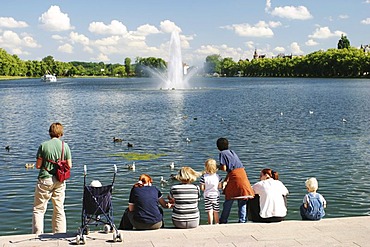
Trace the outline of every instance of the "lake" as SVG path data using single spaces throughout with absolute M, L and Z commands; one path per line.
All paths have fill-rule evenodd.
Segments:
M 64 125 L 65 133 L 63 139 L 71 146 L 73 161 L 72 177 L 67 184 L 66 208 L 68 231 L 77 230 L 81 223 L 83 184 L 83 165 L 88 167 L 87 182 L 97 178 L 104 184 L 111 183 L 114 173 L 113 164 L 117 165 L 118 169 L 113 195 L 115 224 L 119 224 L 122 213 L 127 206 L 130 188 L 142 173 L 147 173 L 153 177 L 154 183 L 166 197 L 172 184 L 162 187 L 159 183 L 161 175 L 167 179 L 182 166 L 190 166 L 201 173 L 206 158 L 218 158 L 216 140 L 220 137 L 228 138 L 232 149 L 238 154 L 244 165 L 252 184 L 258 181 L 260 169 L 268 167 L 279 172 L 281 180 L 289 190 L 287 220 L 300 220 L 299 207 L 306 192 L 304 181 L 312 175 L 319 180 L 319 191 L 327 201 L 326 218 L 351 216 L 370 215 L 370 183 L 369 179 L 370 157 L 370 81 L 358 79 L 239 78 L 194 78 L 190 81 L 191 89 L 181 90 L 159 90 L 159 82 L 149 78 L 115 79 L 97 78 L 59 79 L 57 83 L 44 83 L 37 79 L 0 81 L 0 161 L 1 189 L 0 194 L 2 223 L 0 227 L 0 235 L 23 234 L 31 233 L 31 226 L 33 199 L 38 170 L 25 168 L 25 163 L 34 163 L 37 149 L 41 142 L 49 139 L 48 130 L 51 123 L 58 121 Z M 135 160 L 136 171 L 127 170 L 127 164 L 133 163 L 125 155 L 131 153 L 154 156 L 149 159 Z M 45 232 L 51 232 L 51 201 L 45 219 Z M 201 213 L 201 224 L 208 223 L 202 199 L 199 205 Z M 171 210 L 165 210 L 166 225 L 171 226 Z M 235 204 L 229 222 L 237 222 Z M 113 137 L 125 139 L 122 143 L 113 143 Z M 176 162 L 175 171 L 169 168 L 170 162 Z M 134 143 L 134 148 L 127 148 L 127 142 Z M 226 173 L 220 172 L 221 177 L 225 177 Z M 9 145 L 10 151 L 4 149 Z

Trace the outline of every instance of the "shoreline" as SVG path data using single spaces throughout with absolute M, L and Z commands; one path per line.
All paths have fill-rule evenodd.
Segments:
M 361 76 L 355 77 L 325 77 L 303 77 L 295 76 L 297 77 L 291 76 L 245 76 L 241 77 L 237 76 L 222 76 L 218 78 L 275 78 L 298 79 L 296 78 L 304 79 L 302 78 L 309 79 L 365 79 L 369 80 L 370 78 L 368 77 Z M 127 79 L 132 78 L 149 78 L 147 77 L 126 77 L 106 76 L 72 76 L 70 77 L 57 77 L 57 79 L 62 78 L 115 78 L 119 79 L 123 78 Z M 33 77 L 13 76 L 0 76 L 0 83 L 1 81 L 12 80 L 33 79 L 40 79 L 40 77 Z M 210 76 L 201 76 L 199 77 L 206 78 L 214 78 L 216 77 Z

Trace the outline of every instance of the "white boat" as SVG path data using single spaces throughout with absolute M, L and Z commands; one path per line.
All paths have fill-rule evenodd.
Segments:
M 49 74 L 45 74 L 45 75 L 41 77 L 41 80 L 45 82 L 56 82 L 57 80 L 56 76 L 54 75 Z

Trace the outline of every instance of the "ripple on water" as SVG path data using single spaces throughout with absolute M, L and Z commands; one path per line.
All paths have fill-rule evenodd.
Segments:
M 3 144 L 0 159 L 2 177 L 0 195 L 2 222 L 0 226 L 0 235 L 30 233 L 33 197 L 38 170 L 24 168 L 25 163 L 33 163 L 38 145 L 49 138 L 47 131 L 51 122 L 60 121 L 66 126 L 64 139 L 72 148 L 73 162 L 72 178 L 67 182 L 66 207 L 68 229 L 77 229 L 80 224 L 84 181 L 83 166 L 88 165 L 87 184 L 93 179 L 99 179 L 104 184 L 112 183 L 114 163 L 119 168 L 113 192 L 113 199 L 115 223 L 118 224 L 123 210 L 127 207 L 130 189 L 141 173 L 149 173 L 165 197 L 171 186 L 160 187 L 160 177 L 168 178 L 173 172 L 166 165 L 174 161 L 177 168 L 187 165 L 202 172 L 206 158 L 219 158 L 215 142 L 218 137 L 224 136 L 230 140 L 230 147 L 236 151 L 244 164 L 252 184 L 258 181 L 260 169 L 270 167 L 280 173 L 280 178 L 289 190 L 287 219 L 300 219 L 298 210 L 306 191 L 304 183 L 307 178 L 313 176 L 319 180 L 319 191 L 328 200 L 327 217 L 339 217 L 357 215 L 369 215 L 369 199 L 370 184 L 367 177 L 369 168 L 370 112 L 370 85 L 362 80 L 344 80 L 248 78 L 195 79 L 201 89 L 166 91 L 155 90 L 155 84 L 149 79 L 66 79 L 57 84 L 40 84 L 39 80 L 23 80 L 0 84 L 0 138 Z M 131 171 L 125 168 L 130 161 L 122 157 L 111 156 L 123 152 L 167 154 L 157 159 L 136 161 L 136 171 Z M 201 223 L 206 224 L 206 216 L 202 199 L 199 205 L 201 213 Z M 165 223 L 171 225 L 171 210 L 165 210 Z M 47 210 L 46 228 L 50 229 L 51 210 Z M 113 136 L 125 139 L 123 143 L 112 143 Z M 229 221 L 236 222 L 236 204 Z M 135 143 L 133 150 L 128 150 L 126 142 Z M 63 100 L 54 101 L 57 94 L 62 96 Z M 3 149 L 7 145 L 12 146 L 9 153 Z M 345 124 L 341 121 L 344 117 L 348 120 Z M 227 174 L 219 172 L 223 178 Z

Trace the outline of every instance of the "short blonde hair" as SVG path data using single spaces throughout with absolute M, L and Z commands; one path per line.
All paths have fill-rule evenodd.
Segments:
M 312 177 L 308 179 L 307 179 L 305 183 L 305 185 L 309 192 L 313 192 L 317 191 L 318 187 L 318 182 L 316 178 Z
M 179 170 L 178 174 L 174 177 L 179 181 L 185 183 L 191 183 L 195 181 L 200 175 L 199 173 L 194 170 L 190 167 L 183 167 Z
M 209 174 L 213 174 L 217 172 L 217 165 L 216 160 L 210 158 L 205 161 L 205 172 Z

